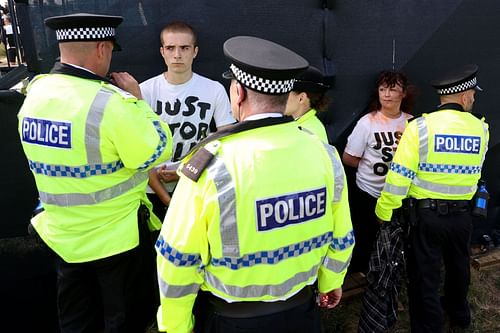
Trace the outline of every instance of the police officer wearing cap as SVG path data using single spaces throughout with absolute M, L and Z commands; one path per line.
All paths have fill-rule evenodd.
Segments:
M 320 332 L 320 318 L 311 286 L 317 281 L 320 305 L 331 308 L 337 305 L 341 296 L 341 288 L 354 244 L 344 173 L 337 151 L 314 135 L 300 130 L 291 117 L 283 116 L 289 91 L 293 88 L 294 77 L 308 65 L 304 59 L 283 46 L 256 37 L 238 36 L 224 42 L 224 53 L 231 62 L 230 70 L 223 75 L 231 79 L 230 94 L 233 115 L 240 123 L 216 133 L 200 143 L 184 161 L 180 180 L 165 219 L 157 245 L 161 305 L 158 314 L 159 330 L 171 333 L 212 332 Z
M 432 83 L 442 102 L 435 112 L 424 114 L 409 123 L 402 137 L 387 176 L 385 186 L 376 206 L 376 214 L 381 221 L 389 221 L 397 208 L 401 207 L 403 198 L 403 212 L 411 226 L 409 240 L 408 266 L 410 311 L 412 332 L 441 332 L 443 321 L 442 309 L 448 313 L 452 326 L 467 328 L 471 321 L 467 295 L 470 277 L 469 254 L 472 223 L 471 202 L 476 190 L 489 140 L 488 124 L 471 113 L 477 87 L 477 65 L 466 65 L 445 74 Z M 445 266 L 444 297 L 439 296 L 441 262 Z
M 25 101 L 19 113 L 19 131 L 24 151 L 35 179 L 44 210 L 32 219 L 31 224 L 36 233 L 54 253 L 57 261 L 59 322 L 61 332 L 143 332 L 154 319 L 158 300 L 155 279 L 154 251 L 151 246 L 150 230 L 159 229 L 161 222 L 150 212 L 151 206 L 145 194 L 149 168 L 170 158 L 172 147 L 170 130 L 140 97 L 140 91 L 136 81 L 123 73 L 112 76 L 137 96 L 121 89 L 105 78 L 110 65 L 113 49 L 117 47 L 115 38 L 116 28 L 122 21 L 122 17 L 90 14 L 74 14 L 45 19 L 46 25 L 55 30 L 59 46 L 61 63 L 56 63 L 50 74 L 39 75 L 30 83 Z
M 299 126 L 317 135 L 324 143 L 328 143 L 328 137 L 324 126 L 316 116 L 317 112 L 323 112 L 327 110 L 329 101 L 326 92 L 331 86 L 325 84 L 323 75 L 320 70 L 313 66 L 309 66 L 305 71 L 298 76 L 294 83 L 288 98 L 285 114 L 293 117 Z

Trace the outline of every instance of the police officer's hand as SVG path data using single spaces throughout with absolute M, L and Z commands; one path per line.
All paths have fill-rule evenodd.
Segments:
M 177 170 L 172 170 L 167 168 L 166 165 L 162 165 L 161 167 L 157 168 L 157 171 L 158 175 L 162 181 L 166 183 L 175 181 L 179 179 L 179 177 L 176 171 Z
M 340 287 L 329 292 L 324 294 L 320 292 L 319 299 L 319 306 L 324 308 L 331 309 L 337 306 L 340 302 L 342 295 L 342 290 Z
M 133 76 L 126 72 L 114 72 L 110 74 L 112 82 L 117 86 L 133 95 L 139 99 L 142 99 L 141 91 L 138 83 Z

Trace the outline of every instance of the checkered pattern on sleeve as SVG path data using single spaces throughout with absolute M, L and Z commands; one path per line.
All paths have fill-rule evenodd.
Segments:
M 475 77 L 470 80 L 464 82 L 458 85 L 442 89 L 437 89 L 438 96 L 439 95 L 448 95 L 457 93 L 465 91 L 473 88 L 476 87 L 477 83 L 477 78 Z
M 183 253 L 177 250 L 167 243 L 161 235 L 156 242 L 156 248 L 159 254 L 160 254 L 167 260 L 177 267 L 184 267 L 199 266 L 201 263 L 201 258 L 200 254 L 188 253 Z
M 56 29 L 56 37 L 58 41 L 67 41 L 90 40 L 103 40 L 115 36 L 115 28 L 111 27 L 87 27 L 83 28 Z
M 296 79 L 284 80 L 273 80 L 261 78 L 246 72 L 242 70 L 233 64 L 230 67 L 230 68 L 234 75 L 236 80 L 240 82 L 251 89 L 268 94 L 284 94 L 290 92 Z

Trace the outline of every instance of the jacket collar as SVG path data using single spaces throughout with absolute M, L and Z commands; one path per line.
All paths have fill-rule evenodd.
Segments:
M 90 72 L 64 63 L 56 62 L 54 66 L 50 72 L 52 74 L 62 74 L 74 76 L 81 78 L 92 80 L 103 81 L 111 84 L 110 79 L 106 78 L 96 75 Z
M 437 111 L 444 110 L 455 110 L 464 112 L 465 111 L 463 107 L 460 104 L 456 103 L 444 103 L 446 104 L 439 105 L 437 109 Z

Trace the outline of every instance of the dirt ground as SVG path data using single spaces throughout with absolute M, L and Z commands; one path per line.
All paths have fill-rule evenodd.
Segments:
M 489 333 L 500 332 L 500 266 L 496 266 L 482 271 L 471 269 L 471 284 L 469 294 L 469 301 L 471 305 L 472 313 L 472 324 L 470 328 L 466 330 L 451 330 L 446 322 L 444 332 L 483 333 Z M 335 309 L 327 311 L 322 311 L 324 333 L 352 333 L 357 332 L 357 328 L 361 306 L 361 296 L 356 296 L 343 302 Z M 400 300 L 404 308 L 399 313 L 398 321 L 395 326 L 389 331 L 392 333 L 405 333 L 410 332 L 408 305 L 404 288 L 400 296 Z

